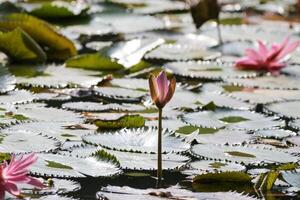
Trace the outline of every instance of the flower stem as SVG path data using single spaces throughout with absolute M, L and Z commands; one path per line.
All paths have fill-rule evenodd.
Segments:
M 158 148 L 157 155 L 158 153 L 157 168 L 157 188 L 161 187 L 162 177 L 162 108 L 159 108 L 159 112 L 158 125 Z

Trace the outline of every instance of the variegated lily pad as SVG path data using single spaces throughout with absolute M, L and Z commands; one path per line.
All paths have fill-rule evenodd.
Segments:
M 256 76 L 256 72 L 252 71 L 243 71 L 235 69 L 232 65 L 233 64 L 224 64 L 217 62 L 190 61 L 188 62 L 175 62 L 167 63 L 166 66 L 167 69 L 172 71 L 174 74 L 185 77 L 192 78 L 194 78 L 216 80 L 231 78 L 240 77 L 252 77 Z
M 102 177 L 111 176 L 116 174 L 120 172 L 118 168 L 113 164 L 111 162 L 98 160 L 92 157 L 84 158 L 78 158 L 60 155 L 48 154 L 38 154 L 38 161 L 34 164 L 30 170 L 31 173 L 36 174 L 57 177 L 84 177 L 88 176 L 97 177 Z
M 124 187 L 112 186 L 108 186 L 101 189 L 97 194 L 97 199 L 101 200 L 103 199 L 126 200 L 132 199 L 139 200 L 157 200 L 169 198 L 170 199 L 187 199 L 185 198 L 192 199 L 205 200 L 209 199 L 220 200 L 233 200 L 231 199 L 240 200 L 258 200 L 252 197 L 233 192 L 228 192 L 206 193 L 194 193 L 190 191 L 183 189 L 178 188 L 178 186 L 174 186 L 170 188 L 162 189 L 152 189 L 150 188 L 145 190 L 141 189 L 136 189 L 125 186 Z
M 215 112 L 210 111 L 206 111 L 191 113 L 184 115 L 183 120 L 193 125 L 202 127 L 211 128 L 221 128 L 225 127 L 227 129 L 232 130 L 230 129 L 237 130 L 256 130 L 271 129 L 275 127 L 283 126 L 285 124 L 279 120 L 275 117 L 267 117 L 261 114 L 253 112 L 247 111 L 234 111 L 236 110 L 222 111 L 220 110 Z
M 115 100 L 130 101 L 141 101 L 143 97 L 147 95 L 149 93 L 136 90 L 128 89 L 124 88 L 110 87 L 97 87 L 99 88 L 94 88 L 94 94 L 97 96 L 111 99 Z
M 127 151 L 139 152 L 150 153 L 157 153 L 157 129 L 153 128 L 141 128 L 137 129 L 123 129 L 119 131 L 111 132 L 107 132 L 99 134 L 83 136 L 83 140 L 86 142 L 91 144 L 98 145 L 114 150 Z M 180 152 L 187 151 L 190 147 L 190 145 L 182 140 L 182 139 L 174 136 L 174 132 L 163 130 L 163 144 L 162 148 L 164 153 L 175 152 Z
M 17 82 L 18 84 L 26 86 L 53 88 L 61 88 L 79 86 L 84 86 L 88 87 L 96 84 L 102 80 L 102 78 L 96 76 L 95 72 L 85 70 L 81 69 L 67 68 L 63 66 L 47 65 L 49 66 L 43 66 L 36 68 L 31 69 L 34 74 L 28 75 L 26 71 L 24 74 L 24 67 L 28 66 L 19 66 L 19 68 L 15 68 L 14 73 L 16 74 Z
M 15 85 L 16 81 L 14 76 L 13 76 L 9 73 L 7 68 L 1 65 L 0 66 L 0 94 L 5 93 L 14 89 L 15 87 Z
M 220 53 L 218 52 L 209 51 L 197 46 L 188 46 L 182 45 L 164 44 L 149 53 L 145 55 L 145 59 L 158 59 L 170 61 L 177 61 L 196 60 L 201 59 L 205 60 L 214 59 L 220 56 Z
M 213 160 L 228 161 L 247 164 L 260 164 L 281 163 L 297 162 L 298 158 L 289 154 L 278 150 L 272 149 L 257 148 L 244 146 L 227 146 L 208 144 L 199 144 L 194 146 L 193 146 L 191 150 L 194 155 L 201 158 L 207 158 Z
M 270 104 L 265 106 L 265 108 L 267 112 L 271 112 L 283 117 L 292 118 L 296 119 L 300 118 L 300 114 L 298 111 L 298 109 L 300 105 L 300 101 L 292 101 L 288 102 L 282 102 Z
M 18 153 L 39 152 L 47 152 L 51 150 L 57 149 L 60 145 L 60 142 L 54 139 L 31 132 L 22 130 L 14 131 L 9 130 L 5 130 L 1 132 L 4 134 L 3 140 L 0 143 L 0 152 L 14 153 Z
M 287 90 L 292 89 L 299 90 L 300 88 L 299 82 L 300 80 L 298 77 L 294 77 L 290 76 L 281 75 L 276 77 L 272 76 L 267 76 L 252 78 L 239 79 L 235 78 L 230 78 L 225 81 L 230 84 L 234 85 L 253 88 L 266 89 L 274 89 Z

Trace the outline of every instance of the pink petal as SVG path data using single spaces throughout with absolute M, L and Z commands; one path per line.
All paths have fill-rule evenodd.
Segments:
M 260 64 L 256 61 L 252 60 L 248 58 L 243 58 L 238 60 L 237 60 L 235 64 L 236 67 L 242 69 L 259 69 L 261 68 Z
M 278 61 L 279 60 L 283 58 L 292 52 L 297 49 L 297 48 L 300 44 L 300 41 L 297 41 L 287 44 L 279 54 L 277 57 Z
M 258 52 L 253 49 L 246 49 L 246 54 L 249 59 L 259 62 L 261 62 L 263 59 Z
M 163 102 L 166 97 L 166 96 L 168 92 L 168 88 L 169 82 L 166 75 L 165 71 L 162 71 L 157 78 L 157 82 L 159 94 L 159 98 L 158 96 L 160 102 Z
M 5 190 L 15 196 L 21 195 L 20 194 L 20 192 L 18 188 L 14 183 L 10 182 L 6 182 L 5 185 Z
M 262 58 L 263 56 L 263 60 L 266 60 L 268 56 L 268 50 L 266 46 L 262 41 L 258 41 L 259 47 L 259 53 Z
M 278 60 L 278 57 L 281 52 L 285 47 L 288 43 L 289 42 L 289 38 L 287 38 L 280 44 L 276 44 L 272 45 L 271 50 L 269 53 L 268 59 L 266 60 L 271 61 Z
M 40 188 L 44 188 L 45 186 L 40 180 L 32 177 L 28 176 L 28 180 L 27 184 L 35 186 Z

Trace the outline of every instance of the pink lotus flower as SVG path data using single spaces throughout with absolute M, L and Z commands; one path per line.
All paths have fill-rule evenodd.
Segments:
M 278 74 L 281 69 L 287 65 L 283 61 L 283 60 L 288 54 L 292 52 L 300 45 L 300 41 L 290 42 L 289 43 L 289 38 L 287 38 L 280 44 L 273 44 L 269 50 L 266 46 L 262 41 L 258 41 L 259 47 L 258 51 L 257 51 L 253 49 L 247 49 L 246 52 L 247 57 L 245 57 L 241 59 L 236 61 L 235 65 L 238 69 L 247 70 L 259 70 L 271 72 L 273 74 Z
M 153 101 L 156 105 L 159 108 L 163 108 L 171 99 L 172 98 L 175 91 L 176 84 L 176 80 L 174 76 L 170 81 L 167 78 L 165 71 L 163 71 L 158 75 L 160 76 L 156 77 L 152 74 L 150 75 L 149 82 L 151 96 Z
M 33 153 L 27 156 L 22 156 L 18 159 L 17 160 L 15 156 L 12 156 L 12 158 L 9 164 L 5 161 L 0 166 L 0 200 L 3 200 L 5 196 L 6 191 L 15 196 L 19 198 L 21 198 L 20 191 L 17 186 L 16 184 L 19 183 L 24 183 L 35 186 L 41 188 L 45 187 L 45 186 L 42 182 L 35 178 L 28 176 L 28 169 L 32 164 L 36 162 L 37 158 L 37 156 Z

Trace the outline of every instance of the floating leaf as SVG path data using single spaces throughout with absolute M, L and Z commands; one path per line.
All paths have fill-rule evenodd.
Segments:
M 164 44 L 145 55 L 145 59 L 160 59 L 170 61 L 181 61 L 192 60 L 201 59 L 205 60 L 214 59 L 220 56 L 220 53 L 206 50 L 204 48 L 196 46 L 192 46 L 168 44 Z
M 295 77 L 289 76 L 281 75 L 276 77 L 270 76 L 265 76 L 253 78 L 246 78 L 242 79 L 232 78 L 227 79 L 226 82 L 231 83 L 229 84 L 240 86 L 253 88 L 266 89 L 270 89 L 289 90 L 293 89 L 295 90 L 299 90 L 300 88 L 299 83 L 299 79 Z
M 65 37 L 57 32 L 57 30 L 51 25 L 46 22 L 32 16 L 25 14 L 12 14 L 4 17 L 0 20 L 0 28 L 5 29 L 12 30 L 19 27 L 25 31 L 38 43 L 42 46 L 46 46 L 50 49 L 47 52 L 49 58 L 53 58 L 61 60 L 74 56 L 78 53 L 73 43 Z
M 45 62 L 47 58 L 46 54 L 45 53 L 39 45 L 32 39 L 30 35 L 29 35 L 21 29 L 20 28 L 16 28 L 15 30 L 8 32 L 0 32 L 0 50 L 1 50 L 14 60 L 17 61 L 25 61 L 23 62 L 30 61 L 28 62 L 34 61 Z
M 193 125 L 202 127 L 211 128 L 220 128 L 224 127 L 231 130 L 254 130 L 271 129 L 280 126 L 284 125 L 282 121 L 276 121 L 277 117 L 267 117 L 261 114 L 248 111 L 237 111 L 233 110 L 225 111 L 218 110 L 215 112 L 210 111 L 206 111 L 191 113 L 184 115 L 183 120 Z
M 282 173 L 282 178 L 288 183 L 292 186 L 295 187 L 300 188 L 300 174 L 299 172 L 287 171 Z
M 136 90 L 127 89 L 123 88 L 111 87 L 97 87 L 99 88 L 94 88 L 94 94 L 97 96 L 115 100 L 131 102 L 133 101 L 136 102 L 140 102 L 144 96 L 145 96 L 149 93 L 145 92 Z
M 145 122 L 145 120 L 142 116 L 136 115 L 126 115 L 114 120 L 95 120 L 94 123 L 99 129 L 112 129 L 129 128 L 136 128 L 144 126 Z
M 0 152 L 15 153 L 41 152 L 48 151 L 56 149 L 60 146 L 60 143 L 56 140 L 34 133 L 28 131 L 20 130 L 16 132 L 17 131 L 13 131 L 7 130 L 9 131 L 3 131 L 2 133 L 8 135 L 3 138 L 2 142 L 0 142 Z M 31 142 L 34 141 L 36 142 Z
M 114 155 L 120 164 L 121 169 L 140 170 L 156 170 L 157 168 L 157 154 L 148 154 L 138 153 L 128 152 L 124 152 L 109 150 L 104 150 L 113 155 Z M 180 155 L 174 153 L 170 153 L 168 154 L 164 154 L 162 155 L 163 165 L 163 169 L 166 170 L 174 170 L 178 169 L 186 164 L 186 163 L 189 159 L 188 157 Z
M 202 157 L 207 158 L 214 160 L 227 161 L 242 163 L 249 164 L 258 164 L 281 163 L 286 163 L 295 162 L 297 158 L 287 153 L 277 150 L 272 149 L 272 150 L 261 148 L 256 148 L 244 146 L 225 146 L 209 144 L 199 144 L 192 147 L 192 153 L 198 157 Z
M 17 83 L 23 86 L 31 87 L 54 88 L 76 87 L 81 86 L 90 87 L 91 85 L 95 85 L 103 79 L 96 76 L 95 72 L 86 70 L 80 69 L 67 68 L 63 66 L 49 65 L 44 66 L 34 67 L 31 72 L 31 73 L 26 70 L 28 66 L 19 66 L 19 68 L 14 68 L 13 72 L 17 77 Z M 68 76 L 65 75 L 68 74 Z
M 171 62 L 166 64 L 167 69 L 172 71 L 176 75 L 185 77 L 190 78 L 206 79 L 211 80 L 217 80 L 230 78 L 237 77 L 252 77 L 256 76 L 256 72 L 252 71 L 246 71 L 238 70 L 231 65 L 233 64 L 225 64 L 217 62 L 213 62 L 193 61 L 189 61 L 187 62 Z
M 149 153 L 157 152 L 157 129 L 153 128 L 140 128 L 138 129 L 123 129 L 119 131 L 109 132 L 93 135 L 88 135 L 83 137 L 83 140 L 88 143 L 102 146 L 110 149 L 124 151 L 142 152 Z M 189 144 L 184 142 L 179 138 L 173 136 L 174 132 L 169 132 L 171 131 L 163 130 L 163 140 L 164 142 L 162 147 L 163 153 L 176 152 L 182 152 L 188 150 L 190 146 Z
M 109 162 L 97 160 L 97 159 L 92 157 L 84 158 L 78 158 L 60 155 L 48 154 L 38 154 L 38 161 L 31 167 L 30 172 L 36 174 L 44 174 L 48 176 L 61 177 L 87 177 L 85 176 L 100 177 L 111 176 L 119 173 L 119 169 L 113 164 Z M 58 163 L 54 165 L 49 165 L 49 162 Z
M 222 162 L 206 160 L 200 160 L 202 161 L 197 161 L 190 163 L 190 169 L 185 170 L 183 173 L 186 174 L 194 176 L 201 174 L 211 173 L 218 172 L 234 172 L 232 171 L 240 172 L 245 170 L 246 169 L 245 166 L 236 163 Z
M 267 112 L 271 112 L 283 117 L 296 119 L 300 118 L 300 114 L 297 111 L 298 106 L 299 108 L 300 102 L 300 101 L 291 101 L 289 102 L 282 102 L 271 104 L 265 106 Z
M 17 91 L 13 91 L 6 93 L 8 94 L 2 95 L 0 97 L 0 104 L 19 104 L 23 103 L 32 102 L 35 98 L 35 97 L 32 93 L 25 90 L 15 90 Z
M 99 53 L 95 53 L 91 54 L 86 54 L 80 55 L 76 57 L 70 59 L 66 61 L 66 67 L 79 68 L 87 69 L 104 71 L 110 70 L 110 71 L 123 69 L 124 67 L 112 59 Z
M 0 94 L 5 93 L 14 89 L 15 87 L 15 81 L 16 83 L 15 77 L 11 75 L 6 67 L 0 65 Z

